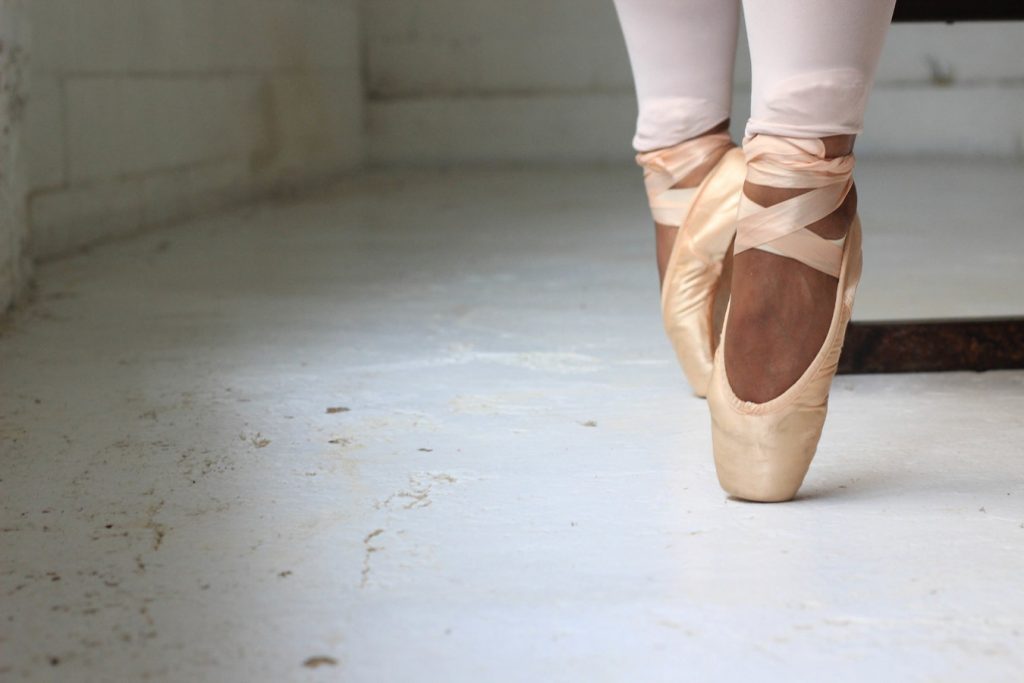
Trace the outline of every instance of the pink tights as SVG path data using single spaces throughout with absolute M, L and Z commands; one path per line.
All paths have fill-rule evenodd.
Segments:
M 742 0 L 750 47 L 752 67 L 751 115 L 744 136 L 759 134 L 805 138 L 861 133 L 867 100 L 896 0 Z M 704 133 L 729 118 L 740 5 L 740 0 L 614 0 L 630 59 L 638 101 L 638 119 L 632 145 L 639 152 L 670 146 Z

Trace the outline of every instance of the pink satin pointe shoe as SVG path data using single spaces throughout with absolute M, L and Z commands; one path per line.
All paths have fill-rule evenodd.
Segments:
M 661 302 L 664 327 L 688 382 L 697 396 L 705 397 L 712 370 L 712 361 L 728 297 L 730 277 L 723 277 L 724 263 L 733 239 L 739 199 L 746 171 L 743 151 L 732 143 L 727 132 L 699 137 L 672 147 L 636 154 L 636 163 L 644 168 L 644 180 L 653 218 L 656 223 L 679 228 L 666 268 L 661 293 Z M 724 149 L 726 151 L 697 187 L 680 189 L 671 187 Z
M 860 218 L 855 216 L 845 239 L 827 240 L 804 227 L 832 214 L 843 202 L 852 186 L 853 155 L 827 159 L 821 140 L 755 136 L 745 141 L 749 181 L 774 187 L 816 188 L 767 208 L 742 197 L 734 252 L 754 248 L 794 259 L 838 279 L 836 299 L 825 342 L 800 378 L 780 395 L 764 403 L 745 402 L 734 394 L 727 375 L 724 338 L 728 333 L 728 315 L 715 358 L 708 399 L 712 422 L 712 439 L 716 469 L 721 488 L 736 498 L 765 503 L 791 500 L 800 488 L 815 453 L 825 419 L 831 382 L 835 374 L 862 267 Z

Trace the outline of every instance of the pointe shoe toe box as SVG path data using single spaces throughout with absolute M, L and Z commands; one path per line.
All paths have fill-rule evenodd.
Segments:
M 821 432 L 827 406 L 803 407 L 795 410 L 759 415 L 744 415 L 739 419 L 728 419 L 739 416 L 720 404 L 727 399 L 711 384 L 708 398 L 713 404 L 712 436 L 717 475 L 721 487 L 733 497 L 756 502 L 783 502 L 794 498 L 802 483 L 812 461 Z

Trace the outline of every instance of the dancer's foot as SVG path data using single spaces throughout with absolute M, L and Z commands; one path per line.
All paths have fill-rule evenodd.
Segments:
M 734 256 L 732 286 L 725 354 L 729 382 L 737 398 L 755 403 L 763 403 L 780 395 L 800 378 L 821 348 L 827 335 L 835 304 L 837 279 L 793 259 L 756 249 L 748 249 Z M 857 204 L 856 191 L 852 189 L 843 204 L 832 214 L 808 226 L 810 230 L 827 239 L 838 239 L 844 237 L 856 213 Z M 744 187 L 745 195 L 756 203 L 767 207 L 808 191 L 804 189 L 774 188 L 747 182 Z M 827 157 L 843 156 L 852 153 L 853 136 L 823 137 Z
M 656 259 L 659 277 L 659 287 L 663 284 L 666 270 L 680 225 L 667 225 L 655 222 Z M 728 148 L 721 148 L 713 153 L 702 163 L 673 185 L 672 189 L 696 188 L 702 182 L 710 171 L 728 150 Z M 724 132 L 729 128 L 729 121 L 727 120 L 698 137 Z

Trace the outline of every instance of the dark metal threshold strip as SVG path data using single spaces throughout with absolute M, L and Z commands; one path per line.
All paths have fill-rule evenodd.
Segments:
M 958 371 L 982 371 L 1004 369 L 1024 369 L 1024 317 L 893 321 L 856 321 L 849 324 L 839 364 L 839 374 L 904 373 Z

